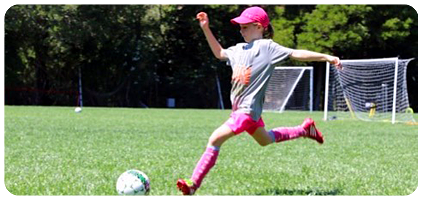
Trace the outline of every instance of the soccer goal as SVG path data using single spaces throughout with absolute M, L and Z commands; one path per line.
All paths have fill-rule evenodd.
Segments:
M 412 114 L 412 110 L 409 106 L 406 78 L 407 65 L 412 59 L 385 58 L 381 59 L 342 60 L 343 70 L 338 70 L 327 62 L 326 81 L 326 86 L 324 112 L 324 120 L 345 119 L 358 119 L 366 121 L 385 121 L 394 123 L 397 122 L 415 122 Z
M 265 93 L 265 99 L 263 107 L 264 111 L 275 112 L 282 112 L 285 110 L 303 110 L 312 111 L 313 107 L 313 67 L 302 67 L 287 66 L 283 67 L 276 67 L 269 81 L 267 89 Z

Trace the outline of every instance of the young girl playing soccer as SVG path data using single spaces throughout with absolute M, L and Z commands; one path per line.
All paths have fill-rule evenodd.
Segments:
M 304 50 L 295 50 L 284 47 L 274 42 L 270 39 L 264 39 L 264 36 L 272 38 L 273 33 L 267 13 L 261 7 L 250 7 L 243 11 L 241 15 L 231 20 L 232 24 L 240 24 L 240 32 L 246 43 L 240 43 L 227 49 L 223 49 L 212 33 L 209 27 L 209 20 L 206 13 L 202 12 L 197 14 L 197 18 L 204 33 L 211 49 L 216 58 L 227 61 L 227 65 L 231 65 L 233 73 L 232 78 L 231 100 L 232 104 L 232 112 L 229 119 L 222 125 L 214 131 L 210 137 L 205 151 L 198 162 L 190 179 L 179 179 L 177 182 L 177 188 L 185 195 L 193 195 L 201 185 L 203 179 L 212 167 L 214 166 L 219 154 L 220 147 L 228 139 L 245 131 L 249 133 L 254 139 L 258 143 L 262 146 L 303 137 L 311 138 L 321 144 L 325 141 L 322 135 L 315 126 L 315 122 L 311 118 L 306 118 L 300 126 L 275 128 L 269 131 L 265 130 L 265 126 L 261 116 L 264 99 L 265 91 L 271 75 L 274 69 L 273 65 L 290 57 L 291 58 L 302 61 L 327 61 L 333 64 L 339 69 L 341 69 L 341 64 L 339 58 L 332 56 Z

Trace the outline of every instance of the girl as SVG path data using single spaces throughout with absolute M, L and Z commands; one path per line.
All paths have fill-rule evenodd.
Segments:
M 261 7 L 250 7 L 243 11 L 241 15 L 231 20 L 232 24 L 239 24 L 240 28 L 240 32 L 246 43 L 240 43 L 227 49 L 223 49 L 212 33 L 209 27 L 209 20 L 206 13 L 202 12 L 197 14 L 197 18 L 213 53 L 216 58 L 226 61 L 232 68 L 233 73 L 232 78 L 231 100 L 232 104 L 232 112 L 229 119 L 222 125 L 214 131 L 210 137 L 205 151 L 196 166 L 190 179 L 179 179 L 177 182 L 178 189 L 185 195 L 193 195 L 200 186 L 204 177 L 215 164 L 218 156 L 221 145 L 230 138 L 245 131 L 248 132 L 259 145 L 264 146 L 301 137 L 307 137 L 315 140 L 322 145 L 324 138 L 315 126 L 315 122 L 308 117 L 300 126 L 284 128 L 286 127 L 275 128 L 269 131 L 265 131 L 265 126 L 261 116 L 265 92 L 270 77 L 274 69 L 273 65 L 290 57 L 291 58 L 302 61 L 327 61 L 333 64 L 339 69 L 341 69 L 341 64 L 339 58 L 332 56 L 304 50 L 295 50 L 284 47 L 274 42 L 270 39 L 262 39 L 266 37 L 272 38 L 273 34 L 273 30 L 266 12 Z

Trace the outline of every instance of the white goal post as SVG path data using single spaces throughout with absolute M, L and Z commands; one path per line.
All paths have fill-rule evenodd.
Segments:
M 348 118 L 353 119 L 358 119 L 366 121 L 385 121 L 393 123 L 398 122 L 416 122 L 412 114 L 412 110 L 409 106 L 406 78 L 407 65 L 412 59 L 383 58 L 379 59 L 340 60 L 344 70 L 338 70 L 327 62 L 324 114 L 324 120 L 344 119 Z
M 307 110 L 312 112 L 313 108 L 313 67 L 309 66 L 304 67 L 298 66 L 285 66 L 283 67 L 276 67 L 269 81 L 265 94 L 265 98 L 263 107 L 264 111 L 278 112 L 282 112 L 285 110 Z

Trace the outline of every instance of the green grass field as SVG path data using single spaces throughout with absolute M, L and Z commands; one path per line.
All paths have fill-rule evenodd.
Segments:
M 118 175 L 129 169 L 138 169 L 146 173 L 151 181 L 151 195 L 181 195 L 176 188 L 176 179 L 190 177 L 193 169 L 203 152 L 210 134 L 226 120 L 230 114 L 230 110 L 154 109 L 99 108 L 84 108 L 83 113 L 76 114 L 71 107 L 50 107 L 4 106 L 4 180 L 6 188 L 15 195 L 116 195 L 115 186 Z M 323 112 L 286 112 L 282 114 L 272 113 L 264 113 L 263 118 L 268 128 L 299 125 L 307 115 L 313 117 L 326 139 L 323 146 L 309 139 L 301 139 L 260 147 L 246 132 L 231 139 L 223 145 L 216 165 L 206 177 L 196 195 L 407 195 L 413 193 L 418 185 L 418 126 L 412 125 L 338 120 L 326 122 L 322 121 Z

